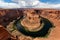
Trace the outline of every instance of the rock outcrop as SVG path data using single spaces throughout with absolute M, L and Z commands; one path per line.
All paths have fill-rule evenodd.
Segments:
M 6 29 L 5 27 L 4 29 L 4 27 L 0 25 L 0 40 L 18 40 L 12 36 Z

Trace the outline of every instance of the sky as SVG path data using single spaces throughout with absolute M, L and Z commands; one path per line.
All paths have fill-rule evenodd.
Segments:
M 59 4 L 60 2 L 60 0 L 40 0 L 41 2 L 53 4 Z
M 0 0 L 0 8 L 9 8 L 7 9 L 12 8 L 56 8 L 60 9 L 60 0 Z

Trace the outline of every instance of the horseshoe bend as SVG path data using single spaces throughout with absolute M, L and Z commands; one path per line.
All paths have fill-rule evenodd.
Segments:
M 3 40 L 60 40 L 60 28 L 58 27 L 60 27 L 59 23 L 60 25 L 60 10 L 56 9 L 33 9 L 29 8 L 23 9 L 25 8 L 21 8 L 19 9 L 0 9 L 0 26 L 1 24 L 0 31 L 0 39 Z

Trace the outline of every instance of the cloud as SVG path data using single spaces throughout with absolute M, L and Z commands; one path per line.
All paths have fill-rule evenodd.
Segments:
M 40 3 L 36 6 L 34 7 L 37 8 L 60 8 L 60 4 L 52 4 L 46 3 L 38 2 Z
M 60 8 L 60 4 L 51 4 L 47 2 L 48 3 L 44 3 L 38 0 L 17 0 L 19 1 L 15 0 L 13 1 L 17 1 L 19 5 L 21 2 L 22 1 L 24 1 L 23 5 L 24 3 L 26 8 L 28 7 L 31 8 Z M 21 6 L 21 5 L 20 4 L 20 6 Z
M 54 4 L 44 3 L 38 0 L 11 0 L 16 3 L 11 3 L 5 2 L 1 0 L 0 1 L 0 8 L 60 8 L 60 4 Z
M 11 0 L 17 3 L 21 6 L 26 7 L 32 7 L 39 4 L 37 3 L 40 1 L 36 0 L 17 0 L 19 1 L 15 0 Z M 23 5 L 20 5 L 21 4 Z
M 0 8 L 20 8 L 20 6 L 18 4 L 14 3 L 8 3 L 1 0 L 0 1 Z

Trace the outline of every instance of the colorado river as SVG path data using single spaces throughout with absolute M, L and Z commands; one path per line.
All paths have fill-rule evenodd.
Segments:
M 21 24 L 20 21 L 21 18 L 16 21 L 14 25 L 15 25 L 18 31 L 27 36 L 36 37 L 43 37 L 47 35 L 50 28 L 54 27 L 54 26 L 48 19 L 41 17 L 42 19 L 41 18 L 41 23 L 45 23 L 44 24 L 43 28 L 38 31 L 34 32 L 33 32 L 26 30 L 25 29 Z

